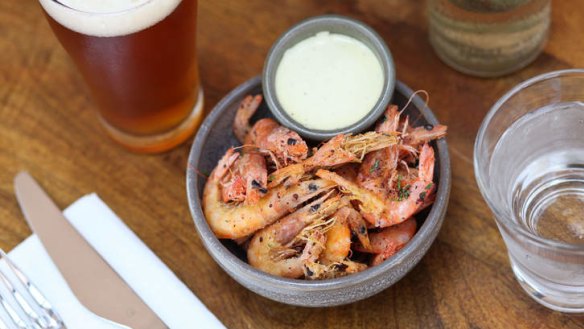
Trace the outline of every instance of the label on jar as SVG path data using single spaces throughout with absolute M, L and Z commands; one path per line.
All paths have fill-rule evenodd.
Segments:
M 430 41 L 439 57 L 449 65 L 463 72 L 483 76 L 494 76 L 507 73 L 525 66 L 534 59 L 541 50 L 547 38 L 550 22 L 550 7 L 549 0 L 535 0 L 518 6 L 510 10 L 501 12 L 478 12 L 462 8 L 447 0 L 431 0 L 429 16 Z

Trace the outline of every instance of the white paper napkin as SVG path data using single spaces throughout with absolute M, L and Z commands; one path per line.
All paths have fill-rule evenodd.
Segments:
M 144 243 L 124 224 L 96 194 L 90 194 L 79 199 L 64 211 L 64 215 L 95 249 L 146 303 L 171 329 L 204 328 L 225 328 L 204 305 Z M 36 235 L 32 235 L 8 253 L 13 260 L 39 288 L 57 310 L 69 328 L 97 329 L 118 328 L 121 327 L 97 316 L 86 309 L 79 303 L 52 262 Z

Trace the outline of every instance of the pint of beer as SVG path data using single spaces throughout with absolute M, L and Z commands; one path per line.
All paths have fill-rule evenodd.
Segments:
M 196 32 L 197 0 L 39 0 L 56 35 L 81 72 L 97 104 L 101 121 L 109 134 L 113 139 L 132 150 L 140 152 L 158 152 L 172 148 L 186 139 L 196 130 L 203 116 L 203 98 L 199 79 L 196 52 Z

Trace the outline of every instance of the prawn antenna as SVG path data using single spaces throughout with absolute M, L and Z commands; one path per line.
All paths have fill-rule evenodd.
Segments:
M 429 93 L 425 90 L 416 90 L 409 98 L 406 104 L 402 109 L 400 112 L 400 116 L 404 110 L 407 108 L 409 104 L 413 101 L 414 97 L 418 95 L 419 94 L 421 94 L 425 96 L 424 107 L 424 109 L 427 108 L 430 98 Z
M 188 164 L 189 169 L 196 173 L 199 176 L 205 179 L 208 179 L 209 175 L 202 172 L 197 168 L 195 168 L 192 164 Z

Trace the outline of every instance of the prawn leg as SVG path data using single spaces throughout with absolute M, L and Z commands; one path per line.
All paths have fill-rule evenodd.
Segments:
M 368 132 L 357 135 L 346 135 L 340 134 L 336 136 L 319 148 L 312 157 L 306 160 L 304 164 L 311 168 L 333 167 L 343 164 L 355 162 L 361 162 L 366 154 L 370 152 L 388 147 L 388 146 L 397 144 L 398 140 L 396 136 L 392 134 L 385 134 L 374 132 Z
M 313 156 L 300 163 L 277 170 L 271 176 L 269 187 L 273 187 L 285 182 L 286 185 L 296 184 L 304 174 L 318 168 L 329 168 L 351 163 L 357 163 L 361 162 L 367 153 L 388 147 L 388 146 L 397 144 L 397 137 L 393 135 L 380 134 L 375 132 L 369 132 L 358 135 L 345 135 L 341 134 L 336 136 L 324 144 L 316 150 Z
M 385 204 L 382 198 L 381 198 L 376 194 L 360 187 L 355 183 L 348 180 L 331 171 L 321 169 L 316 172 L 316 176 L 335 183 L 340 187 L 341 191 L 347 195 L 350 199 L 360 201 L 360 211 L 364 218 L 372 224 L 378 227 L 376 218 L 380 218 L 385 210 Z
M 305 265 L 318 259 L 324 245 L 324 235 L 320 235 L 314 230 L 309 233 L 302 255 L 294 257 L 296 252 L 287 246 L 308 226 L 315 221 L 323 220 L 337 211 L 342 199 L 338 196 L 327 199 L 329 194 L 311 202 L 295 212 L 266 227 L 255 234 L 250 242 L 247 253 L 249 263 L 253 266 L 271 274 L 291 278 L 298 278 L 305 274 Z

